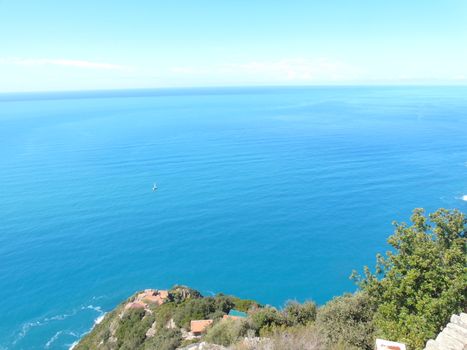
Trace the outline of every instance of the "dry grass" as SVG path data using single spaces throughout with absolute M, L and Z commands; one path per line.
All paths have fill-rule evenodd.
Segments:
M 265 338 L 248 338 L 231 347 L 232 350 L 359 350 L 355 348 L 339 344 L 329 346 L 326 344 L 324 339 L 314 327 L 299 327 L 292 330 L 285 330 L 276 332 Z

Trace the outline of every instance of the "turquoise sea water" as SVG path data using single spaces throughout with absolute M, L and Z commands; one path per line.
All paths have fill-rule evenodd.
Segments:
M 355 290 L 348 274 L 366 264 L 373 265 L 375 253 L 387 249 L 385 240 L 392 231 L 391 220 L 407 220 L 413 207 L 455 207 L 467 212 L 467 203 L 461 199 L 467 192 L 467 88 L 455 87 L 320 87 L 310 88 L 204 89 L 55 94 L 0 95 L 0 333 L 0 349 L 66 349 L 92 326 L 95 319 L 137 290 L 150 287 L 163 289 L 177 283 L 193 286 L 207 295 L 220 291 L 279 306 L 289 299 L 312 299 L 322 303 L 340 293 Z M 160 189 L 152 193 L 153 181 Z

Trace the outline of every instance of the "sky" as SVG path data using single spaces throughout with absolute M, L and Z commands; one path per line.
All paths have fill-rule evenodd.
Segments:
M 214 86 L 385 84 L 467 84 L 467 0 L 170 0 L 96 0 L 62 1 L 54 0 L 0 0 L 0 92 L 89 90 L 139 88 Z

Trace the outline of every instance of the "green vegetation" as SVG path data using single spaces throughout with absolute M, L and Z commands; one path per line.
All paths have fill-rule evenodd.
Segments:
M 197 299 L 202 298 L 202 297 L 201 293 L 196 290 L 190 288 L 185 286 L 176 285 L 170 290 L 169 299 L 172 302 L 177 303 L 175 304 L 180 303 L 188 299 Z
M 246 320 L 240 320 L 226 319 L 218 322 L 212 327 L 208 331 L 206 335 L 205 340 L 210 343 L 228 346 L 235 343 L 242 337 L 247 335 L 248 326 Z
M 149 329 L 154 321 L 154 317 L 151 315 L 146 315 L 145 310 L 137 309 L 129 310 L 122 315 L 120 326 L 116 329 L 117 349 L 127 350 L 136 349 L 140 347 L 145 340 L 146 336 L 145 336 L 147 329 Z
M 232 303 L 233 303 L 234 309 L 243 312 L 247 313 L 249 311 L 256 308 L 259 308 L 261 305 L 256 302 L 257 301 L 245 299 L 241 299 L 237 297 L 231 296 L 227 296 Z M 225 296 L 222 294 L 218 294 L 218 296 Z
M 450 211 L 442 209 L 426 217 L 422 209 L 416 209 L 411 219 L 413 225 L 395 224 L 395 234 L 387 240 L 394 250 L 386 253 L 386 257 L 378 255 L 377 260 L 376 273 L 372 274 L 367 266 L 363 278 L 357 275 L 355 277 L 361 289 L 367 292 L 376 307 L 374 319 L 378 334 L 385 338 L 398 340 L 407 343 L 411 349 L 422 349 L 428 338 L 433 338 L 447 322 L 450 316 L 467 308 L 466 217 L 458 211 Z
M 167 301 L 161 305 L 149 305 L 145 308 L 126 308 L 127 303 L 134 301 L 135 295 L 106 316 L 101 324 L 95 326 L 92 332 L 81 340 L 75 350 L 126 349 L 147 350 L 151 349 L 174 350 L 181 346 L 200 341 L 227 346 L 237 350 L 280 350 L 285 349 L 310 350 L 372 350 L 376 336 L 406 343 L 409 350 L 421 350 L 429 338 L 433 338 L 447 322 L 451 315 L 467 309 L 467 273 L 466 232 L 467 220 L 461 212 L 442 209 L 426 217 L 422 209 L 416 209 L 411 219 L 412 225 L 395 223 L 395 233 L 387 240 L 393 249 L 384 255 L 378 255 L 375 273 L 365 266 L 363 277 L 354 272 L 353 277 L 360 288 L 358 292 L 337 297 L 320 307 L 310 301 L 304 303 L 288 302 L 283 309 L 264 307 L 252 300 L 245 300 L 221 294 L 211 297 L 203 297 L 198 291 L 182 286 L 176 286 L 169 291 Z M 188 334 L 191 320 L 212 319 L 213 323 L 200 338 L 192 339 Z M 222 318 L 233 309 L 248 313 L 245 319 Z
M 291 326 L 306 325 L 312 322 L 316 319 L 317 311 L 317 306 L 314 302 L 308 301 L 302 304 L 295 301 L 289 301 L 286 305 L 283 311 L 283 314 L 286 320 L 286 325 Z
M 148 338 L 144 344 L 144 350 L 155 350 L 153 349 L 162 350 L 174 350 L 180 345 L 182 341 L 182 337 L 180 329 L 172 329 L 162 328 L 152 337 Z
M 278 327 L 285 326 L 286 322 L 284 315 L 274 308 L 269 307 L 265 308 L 259 309 L 250 314 L 249 324 L 250 328 L 254 331 L 255 335 L 264 336 L 271 332 Z
M 335 344 L 344 344 L 361 349 L 369 350 L 374 349 L 375 331 L 373 323 L 374 307 L 366 293 L 361 292 L 354 294 L 347 294 L 333 299 L 319 309 L 316 320 L 316 325 L 328 345 Z
M 184 328 L 188 328 L 191 320 L 211 319 L 216 320 L 229 312 L 234 306 L 234 305 L 230 298 L 225 296 L 218 296 L 214 297 L 209 297 L 197 299 L 190 299 L 184 302 L 178 307 L 173 316 L 176 325 Z
M 191 343 L 183 339 L 181 330 L 190 331 L 190 320 L 208 319 L 219 320 L 234 307 L 248 311 L 249 307 L 256 308 L 261 307 L 256 302 L 220 294 L 213 297 L 203 297 L 198 291 L 182 286 L 175 286 L 168 293 L 167 301 L 163 305 L 147 304 L 145 308 L 125 308 L 129 304 L 136 300 L 136 294 L 117 307 L 114 311 L 106 315 L 103 321 L 94 327 L 92 331 L 81 340 L 75 349 L 80 350 L 110 349 L 141 350 L 157 349 L 164 350 L 172 350 L 183 344 Z M 214 329 L 210 336 L 221 339 L 223 335 Z M 230 342 L 238 339 L 232 335 Z

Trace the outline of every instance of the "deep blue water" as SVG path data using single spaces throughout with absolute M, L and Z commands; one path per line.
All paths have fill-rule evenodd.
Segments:
M 415 206 L 430 209 L 445 207 L 467 210 L 467 203 L 460 198 L 467 192 L 467 88 L 456 87 L 321 87 L 307 88 L 215 89 L 56 94 L 0 95 L 0 345 L 0 349 L 66 349 L 92 326 L 95 319 L 137 290 L 150 287 L 165 288 L 177 283 L 191 286 L 205 293 L 225 292 L 279 306 L 289 299 L 312 299 L 322 303 L 336 295 L 355 289 L 348 274 L 366 264 L 373 265 L 376 252 L 387 250 L 386 239 L 392 232 L 391 220 L 407 220 Z M 155 180 L 160 188 L 155 194 L 151 189 Z

